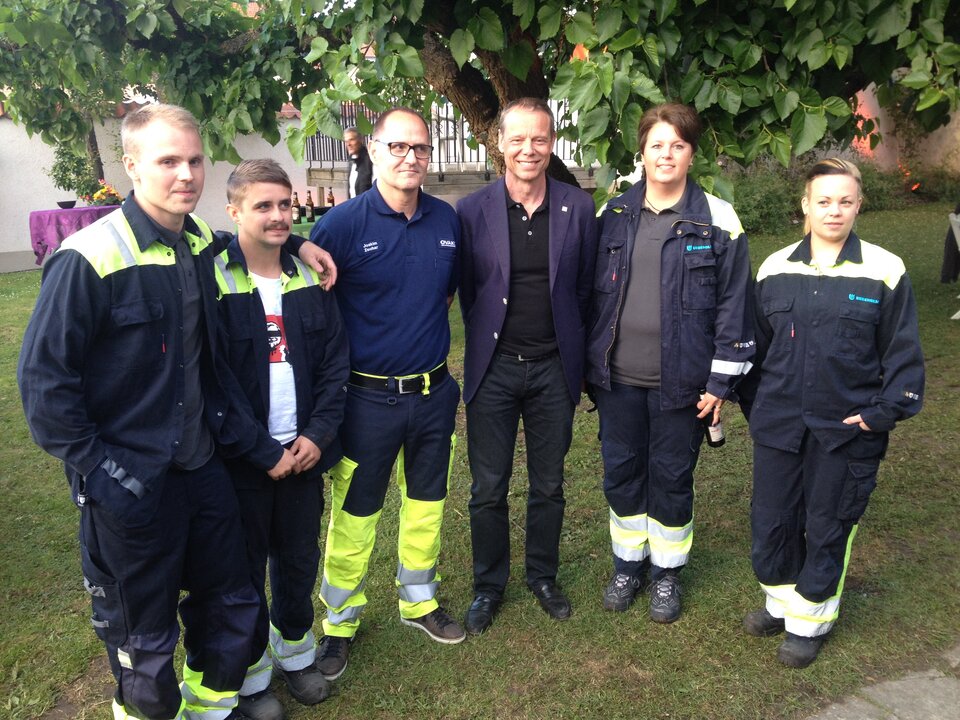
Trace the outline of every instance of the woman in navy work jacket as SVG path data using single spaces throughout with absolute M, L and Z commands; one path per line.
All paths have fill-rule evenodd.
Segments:
M 599 410 L 604 492 L 609 505 L 614 571 L 603 593 L 604 608 L 624 612 L 651 577 L 650 619 L 663 623 L 674 622 L 681 613 L 679 570 L 686 564 L 693 538 L 693 475 L 704 433 L 701 418 L 719 419 L 719 409 L 749 365 L 754 351 L 753 324 L 748 306 L 752 282 L 746 237 L 731 205 L 706 193 L 687 176 L 702 128 L 694 109 L 670 102 L 646 111 L 637 132 L 644 170 L 643 180 L 609 203 L 602 214 L 587 351 L 587 387 Z
M 766 597 L 765 607 L 747 614 L 743 627 L 749 635 L 766 636 L 786 631 L 778 659 L 789 667 L 804 667 L 813 662 L 836 619 L 852 542 L 876 480 L 878 467 L 895 423 L 920 411 L 924 369 L 912 289 L 901 258 L 861 239 L 852 231 L 862 200 L 860 173 L 851 162 L 827 158 L 809 171 L 802 203 L 807 233 L 803 239 L 771 255 L 759 269 L 756 288 L 758 363 L 740 391 L 754 441 L 754 484 L 751 515 L 753 567 Z

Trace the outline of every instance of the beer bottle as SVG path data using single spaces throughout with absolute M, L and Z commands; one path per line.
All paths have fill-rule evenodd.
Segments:
M 714 424 L 712 423 L 713 415 L 712 410 L 711 413 L 700 419 L 704 426 L 707 443 L 709 447 L 722 447 L 725 443 L 725 436 L 721 420 Z M 699 390 L 701 401 L 705 394 L 705 387 Z
M 326 199 L 326 203 L 329 207 L 333 207 L 335 204 L 335 200 L 333 192 L 332 187 L 330 187 L 327 194 Z
M 292 197 L 291 206 L 292 212 L 292 224 L 299 224 L 301 220 L 301 215 L 299 201 L 298 196 L 296 191 L 294 191 Z
M 303 222 L 313 222 L 315 218 L 314 204 L 312 198 L 311 192 L 308 188 L 306 202 L 306 216 Z

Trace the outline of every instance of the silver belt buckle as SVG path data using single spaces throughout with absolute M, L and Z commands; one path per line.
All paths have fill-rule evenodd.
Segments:
M 398 394 L 408 394 L 416 391 L 413 389 L 405 389 L 405 383 L 416 380 L 416 376 L 411 378 L 397 378 L 397 390 Z

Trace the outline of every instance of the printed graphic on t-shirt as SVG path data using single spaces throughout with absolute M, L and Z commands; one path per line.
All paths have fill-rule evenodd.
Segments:
M 266 315 L 267 336 L 270 349 L 269 363 L 283 363 L 288 362 L 287 355 L 287 344 L 282 316 L 276 315 Z

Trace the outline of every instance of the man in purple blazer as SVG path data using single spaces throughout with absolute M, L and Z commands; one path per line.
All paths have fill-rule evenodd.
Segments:
M 459 294 L 466 335 L 464 383 L 469 461 L 473 480 L 469 505 L 473 553 L 475 597 L 466 614 L 466 630 L 477 635 L 489 627 L 500 605 L 509 574 L 509 529 L 507 499 L 519 421 L 523 417 L 529 480 L 526 544 L 526 582 L 542 607 L 554 620 L 568 619 L 571 605 L 556 583 L 564 505 L 562 466 L 571 442 L 573 413 L 580 396 L 583 375 L 585 328 L 597 250 L 597 227 L 593 199 L 583 190 L 546 178 L 555 139 L 554 118 L 545 100 L 526 98 L 509 103 L 500 113 L 499 148 L 505 156 L 506 176 L 457 203 L 462 229 Z

